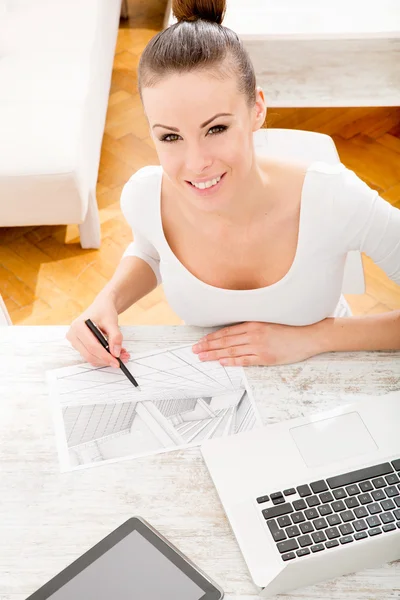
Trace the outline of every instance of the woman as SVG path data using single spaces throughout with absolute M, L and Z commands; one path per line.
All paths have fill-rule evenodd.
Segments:
M 262 126 L 267 111 L 262 90 L 256 85 L 253 67 L 236 34 L 221 25 L 225 8 L 224 0 L 177 0 L 171 4 L 178 22 L 154 37 L 144 51 L 139 64 L 139 90 L 161 165 L 141 168 L 124 187 L 120 206 L 133 230 L 134 241 L 126 251 L 111 280 L 82 315 L 74 321 L 66 337 L 90 364 L 118 366 L 117 358 L 128 359 L 118 327 L 118 315 L 163 282 L 165 294 L 174 310 L 190 325 L 218 326 L 223 328 L 201 340 L 192 348 L 202 360 L 218 360 L 225 365 L 265 365 L 298 362 L 321 352 L 400 349 L 400 311 L 364 317 L 352 317 L 340 292 L 347 251 L 356 249 L 368 253 L 393 280 L 400 284 L 400 213 L 342 165 L 330 166 L 322 163 L 296 164 L 254 155 L 253 132 Z M 83 322 L 89 316 L 108 336 L 113 357 L 100 346 Z

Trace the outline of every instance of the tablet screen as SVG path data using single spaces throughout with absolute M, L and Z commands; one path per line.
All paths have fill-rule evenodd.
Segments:
M 47 597 L 50 600 L 111 600 L 199 600 L 204 597 L 204 591 L 136 530 L 130 533 L 58 590 Z

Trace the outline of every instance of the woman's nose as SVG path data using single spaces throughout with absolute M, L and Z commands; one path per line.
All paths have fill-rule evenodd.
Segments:
M 197 146 L 189 149 L 186 154 L 186 167 L 188 171 L 194 175 L 200 175 L 212 164 L 212 160 L 209 154 L 204 151 L 201 147 Z

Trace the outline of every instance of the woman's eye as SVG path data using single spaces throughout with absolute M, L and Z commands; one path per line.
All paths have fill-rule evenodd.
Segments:
M 171 142 L 175 142 L 180 137 L 176 134 L 166 134 L 160 138 L 160 141 Z
M 179 135 L 170 133 L 171 134 L 166 134 L 161 137 L 159 141 L 170 143 L 178 141 L 180 137 Z M 213 135 L 221 133 L 228 129 L 228 127 L 224 125 L 217 125 L 212 127 L 208 130 L 207 134 L 211 134 Z
M 224 125 L 217 125 L 212 127 L 211 127 L 209 131 L 207 132 L 210 133 L 210 131 L 213 135 L 216 134 L 221 133 L 226 130 L 228 129 L 228 127 Z

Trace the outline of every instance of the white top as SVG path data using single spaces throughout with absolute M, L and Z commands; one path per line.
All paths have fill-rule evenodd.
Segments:
M 345 314 L 345 302 L 341 295 L 342 282 L 346 255 L 349 250 L 362 250 L 383 269 L 392 280 L 400 284 L 400 210 L 392 206 L 342 164 L 330 165 L 315 161 L 307 169 L 302 191 L 298 242 L 294 260 L 289 270 L 281 280 L 267 287 L 247 290 L 232 290 L 215 287 L 198 279 L 181 263 L 172 251 L 164 235 L 160 207 L 162 172 L 162 166 L 147 166 L 136 172 L 122 189 L 121 208 L 133 231 L 134 242 L 129 245 L 123 256 L 136 256 L 147 262 L 155 273 L 158 283 L 162 282 L 167 300 L 173 309 L 188 325 L 205 326 L 221 326 L 240 322 L 257 321 L 295 325 L 312 324 L 330 316 Z

